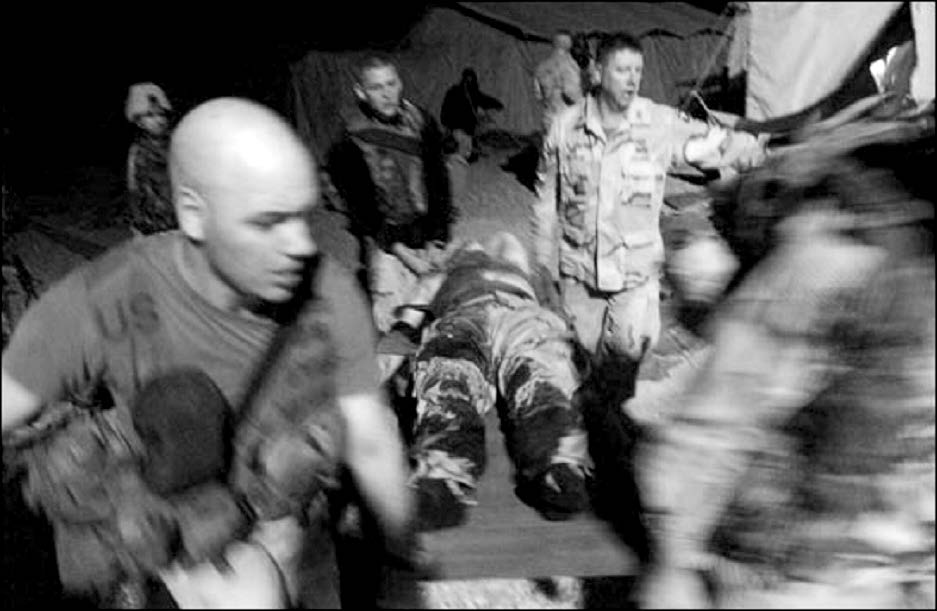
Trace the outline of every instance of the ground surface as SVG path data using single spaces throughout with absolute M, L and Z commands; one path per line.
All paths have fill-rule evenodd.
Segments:
M 122 175 L 102 170 L 90 170 L 63 197 L 32 197 L 17 192 L 9 199 L 25 222 L 4 228 L 4 255 L 16 252 L 30 272 L 39 292 L 80 262 L 106 247 L 131 236 L 119 214 L 122 189 Z M 543 579 L 446 579 L 418 584 L 422 605 L 428 608 L 565 608 L 620 607 L 629 577 L 621 575 L 597 575 L 591 569 L 589 579 L 576 575 L 543 575 Z M 511 173 L 501 168 L 518 153 L 519 148 L 489 147 L 481 160 L 465 168 L 465 187 L 455 200 L 461 215 L 455 230 L 456 237 L 481 238 L 499 230 L 510 229 L 525 241 L 529 240 L 527 219 L 532 193 Z M 665 317 L 666 328 L 659 348 L 650 356 L 639 380 L 635 402 L 645 411 L 658 412 L 673 407 L 705 348 L 698 340 Z M 323 206 L 315 215 L 314 234 L 321 246 L 352 267 L 357 256 L 355 242 L 347 232 L 344 216 Z M 679 180 L 669 180 L 668 200 L 675 205 L 666 207 L 662 226 L 668 230 L 677 224 L 702 222 L 705 202 L 700 188 Z M 557 554 L 557 548 L 540 541 L 515 560 L 528 565 L 518 572 L 528 575 L 533 566 L 553 567 L 559 564 L 542 555 Z M 497 532 L 490 541 L 449 541 L 450 548 L 463 549 L 473 546 L 480 562 L 484 561 L 485 545 L 492 545 L 497 538 L 511 537 L 510 533 Z M 585 538 L 602 536 L 595 525 L 580 525 Z M 609 543 L 603 553 L 613 558 L 615 543 L 609 533 Z M 488 472 L 489 478 L 506 475 Z

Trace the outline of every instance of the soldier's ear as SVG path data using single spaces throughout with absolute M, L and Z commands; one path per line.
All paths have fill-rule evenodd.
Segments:
M 207 217 L 207 203 L 197 191 L 189 187 L 180 186 L 175 195 L 175 207 L 179 225 L 184 234 L 195 242 L 200 242 L 204 240 Z
M 364 90 L 358 82 L 353 85 L 353 90 L 357 99 L 360 101 L 365 102 L 366 100 L 366 95 Z

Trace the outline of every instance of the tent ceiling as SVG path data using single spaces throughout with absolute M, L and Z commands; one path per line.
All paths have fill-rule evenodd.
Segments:
M 678 36 L 685 37 L 701 31 L 718 27 L 720 31 L 729 23 L 712 12 L 681 2 L 459 2 L 458 5 L 520 31 L 529 37 L 549 40 L 558 29 L 566 29 L 576 32 L 624 30 L 640 37 L 652 31 L 664 31 Z

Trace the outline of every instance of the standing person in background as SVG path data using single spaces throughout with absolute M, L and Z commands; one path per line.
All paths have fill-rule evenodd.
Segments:
M 428 112 L 402 97 L 403 85 L 396 65 L 387 57 L 369 56 L 358 66 L 354 88 L 357 104 L 346 112 L 344 135 L 329 153 L 328 174 L 348 208 L 352 232 L 360 241 L 362 262 L 367 272 L 374 322 L 381 332 L 387 331 L 392 323 L 394 309 L 404 302 L 415 286 L 419 276 L 433 269 L 441 244 L 449 241 L 453 214 L 448 174 L 442 149 L 442 136 L 436 122 Z
M 659 278 L 664 257 L 664 246 L 659 224 L 667 170 L 674 164 L 745 167 L 757 159 L 761 148 L 751 134 L 736 134 L 681 115 L 675 110 L 638 96 L 644 60 L 639 40 L 623 33 L 604 38 L 596 54 L 601 76 L 598 90 L 557 115 L 544 142 L 538 176 L 538 197 L 533 206 L 534 249 L 537 262 L 549 268 L 559 284 L 564 305 L 584 346 L 592 355 L 594 367 L 581 396 L 592 405 L 582 407 L 599 481 L 613 486 L 628 459 L 628 447 L 634 436 L 634 425 L 622 407 L 634 394 L 639 364 L 658 339 L 660 331 Z
M 172 229 L 177 226 L 172 201 L 167 163 L 172 105 L 162 89 L 153 83 L 137 83 L 130 87 L 125 107 L 125 116 L 135 127 L 135 138 L 129 150 L 127 164 L 127 188 L 130 199 L 129 209 L 131 228 L 137 234 L 148 234 Z
M 725 166 L 746 167 L 759 157 L 761 147 L 751 134 L 736 133 L 682 116 L 676 110 L 638 96 L 643 66 L 643 53 L 638 40 L 624 33 L 607 37 L 597 51 L 601 78 L 599 90 L 558 115 L 543 145 L 538 194 L 533 213 L 534 246 L 538 262 L 552 269 L 561 285 L 565 306 L 569 310 L 584 346 L 610 369 L 609 374 L 635 368 L 644 354 L 657 342 L 660 328 L 659 299 L 659 276 L 664 253 L 659 221 L 667 170 L 675 164 L 690 164 L 701 167 Z
M 571 54 L 572 37 L 569 31 L 561 30 L 553 38 L 553 53 L 537 66 L 534 75 L 534 90 L 536 98 L 541 102 L 543 131 L 547 132 L 554 116 L 567 107 L 583 99 L 580 68 Z
M 441 123 L 457 144 L 459 154 L 471 163 L 480 156 L 476 137 L 479 126 L 489 119 L 487 114 L 487 110 L 501 110 L 504 106 L 500 101 L 484 93 L 479 89 L 477 73 L 471 67 L 463 70 L 460 82 L 450 87 L 445 96 L 441 111 Z

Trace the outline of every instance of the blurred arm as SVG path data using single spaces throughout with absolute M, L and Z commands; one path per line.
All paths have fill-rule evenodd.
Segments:
M 38 415 L 43 404 L 41 398 L 32 392 L 16 380 L 3 367 L 2 372 L 2 413 L 2 432 L 5 433 L 14 428 L 27 422 Z
M 741 171 L 760 164 L 765 157 L 765 140 L 746 132 L 734 131 L 721 126 L 682 116 L 673 116 L 673 127 L 676 139 L 673 160 L 675 164 L 687 164 L 700 169 L 709 169 L 730 168 L 736 171 Z
M 400 536 L 405 532 L 411 516 L 412 502 L 410 490 L 407 485 L 408 471 L 404 449 L 395 416 L 379 395 L 362 393 L 339 398 L 339 406 L 346 423 L 346 461 L 364 498 L 389 536 Z

